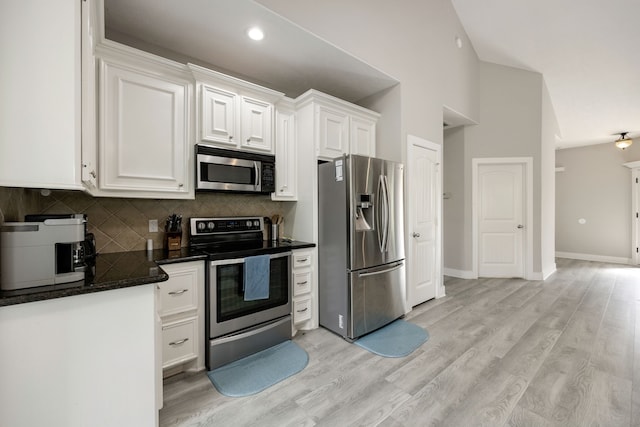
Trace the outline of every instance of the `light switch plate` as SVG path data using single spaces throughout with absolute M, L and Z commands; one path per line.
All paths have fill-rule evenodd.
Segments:
M 149 232 L 158 232 L 158 223 L 157 219 L 150 219 L 149 222 Z

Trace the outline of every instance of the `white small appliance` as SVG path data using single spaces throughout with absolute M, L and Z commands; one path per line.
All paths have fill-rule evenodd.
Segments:
M 85 226 L 86 220 L 82 218 L 60 218 L 56 219 L 47 219 L 41 222 L 8 222 L 1 225 L 0 232 L 0 285 L 3 290 L 14 290 L 79 281 L 84 279 L 86 267 L 84 261 L 83 243 L 85 239 Z

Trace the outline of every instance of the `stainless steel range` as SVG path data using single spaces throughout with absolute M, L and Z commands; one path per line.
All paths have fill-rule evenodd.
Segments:
M 264 220 L 260 217 L 238 217 L 234 218 L 190 218 L 190 247 L 207 254 L 209 260 L 205 285 L 206 311 L 206 356 L 207 368 L 210 370 L 270 347 L 291 338 L 291 307 L 290 284 L 291 268 L 290 264 L 291 252 L 288 246 L 263 241 Z M 268 275 L 268 284 L 262 285 L 266 294 L 257 299 L 247 298 L 250 284 L 245 281 L 247 275 L 253 278 Z M 256 271 L 254 267 L 258 261 L 263 261 L 262 269 Z

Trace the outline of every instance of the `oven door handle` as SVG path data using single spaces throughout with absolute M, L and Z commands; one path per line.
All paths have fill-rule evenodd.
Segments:
M 213 266 L 224 265 L 237 264 L 244 263 L 247 257 L 242 258 L 228 259 L 214 260 L 216 261 L 210 261 L 210 265 Z M 285 251 L 287 252 L 282 252 L 270 254 L 270 259 L 274 259 L 288 256 L 292 255 L 292 251 Z

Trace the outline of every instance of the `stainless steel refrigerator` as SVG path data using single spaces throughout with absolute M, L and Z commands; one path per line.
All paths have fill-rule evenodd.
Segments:
M 406 297 L 405 280 L 403 212 L 403 164 L 357 155 L 349 155 L 318 165 L 319 215 L 319 324 L 349 340 L 354 340 L 391 322 L 404 314 Z

